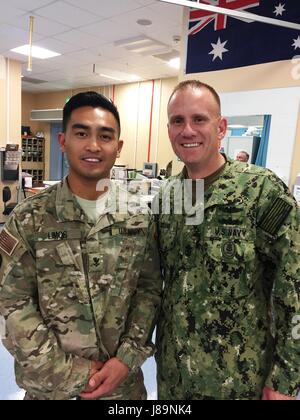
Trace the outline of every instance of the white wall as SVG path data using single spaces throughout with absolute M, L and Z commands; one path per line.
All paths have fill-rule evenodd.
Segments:
M 300 98 L 300 87 L 285 88 L 242 92 L 226 93 L 221 94 L 222 108 L 223 115 L 228 116 L 255 115 L 264 114 L 268 114 L 272 115 L 268 153 L 266 166 L 277 174 L 284 182 L 288 184 L 291 171 L 292 160 L 296 135 Z
M 119 110 L 121 119 L 121 137 L 124 141 L 124 145 L 120 159 L 117 160 L 117 164 L 127 164 L 129 168 L 143 169 L 143 163 L 147 161 L 148 157 L 149 142 L 153 85 L 152 81 L 146 81 L 144 82 L 116 85 L 114 91 L 114 100 Z M 174 154 L 168 138 L 167 125 L 167 104 L 172 91 L 178 81 L 176 77 L 154 80 L 154 90 L 152 120 L 152 126 L 150 148 L 150 161 L 157 162 L 160 168 L 165 168 L 169 161 L 173 160 L 175 169 L 177 169 L 176 161 L 177 159 Z M 34 125 L 30 119 L 30 111 L 33 109 L 50 109 L 61 108 L 64 106 L 66 97 L 71 96 L 82 91 L 87 90 L 87 88 L 48 93 L 30 94 L 23 92 L 22 99 L 22 125 L 30 125 L 34 131 L 44 131 L 46 138 L 46 178 L 49 177 L 50 144 L 49 139 L 50 137 L 49 124 L 44 124 Z M 105 87 L 92 87 L 88 89 L 101 93 L 107 94 Z

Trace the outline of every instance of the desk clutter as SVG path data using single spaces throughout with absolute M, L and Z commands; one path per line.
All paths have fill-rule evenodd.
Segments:
M 19 179 L 19 167 L 21 159 L 21 154 L 19 150 L 19 145 L 15 144 L 7 144 L 5 148 L 0 149 L 0 155 L 1 177 L 1 181 L 15 181 Z

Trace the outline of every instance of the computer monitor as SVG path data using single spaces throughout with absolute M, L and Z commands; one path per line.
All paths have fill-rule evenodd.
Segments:
M 143 165 L 143 175 L 147 176 L 149 178 L 153 178 L 157 177 L 157 163 L 155 163 L 145 162 Z

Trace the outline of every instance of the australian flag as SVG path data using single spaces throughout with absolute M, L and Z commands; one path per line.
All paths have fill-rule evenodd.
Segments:
M 288 60 L 300 54 L 300 31 L 258 22 L 235 18 L 202 10 L 191 9 L 189 23 L 186 74 L 221 70 L 241 67 L 270 62 Z M 197 2 L 241 11 L 245 11 L 264 16 L 300 24 L 300 0 L 202 0 Z

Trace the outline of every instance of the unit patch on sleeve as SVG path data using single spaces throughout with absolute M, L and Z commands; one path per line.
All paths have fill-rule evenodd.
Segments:
M 20 242 L 13 236 L 4 228 L 1 232 L 0 235 L 0 250 L 1 250 L 7 254 L 7 255 L 12 256 L 16 247 L 17 247 L 18 243 Z
M 260 228 L 272 236 L 275 236 L 293 208 L 291 204 L 280 198 L 276 198 L 271 207 L 263 216 L 258 225 Z

